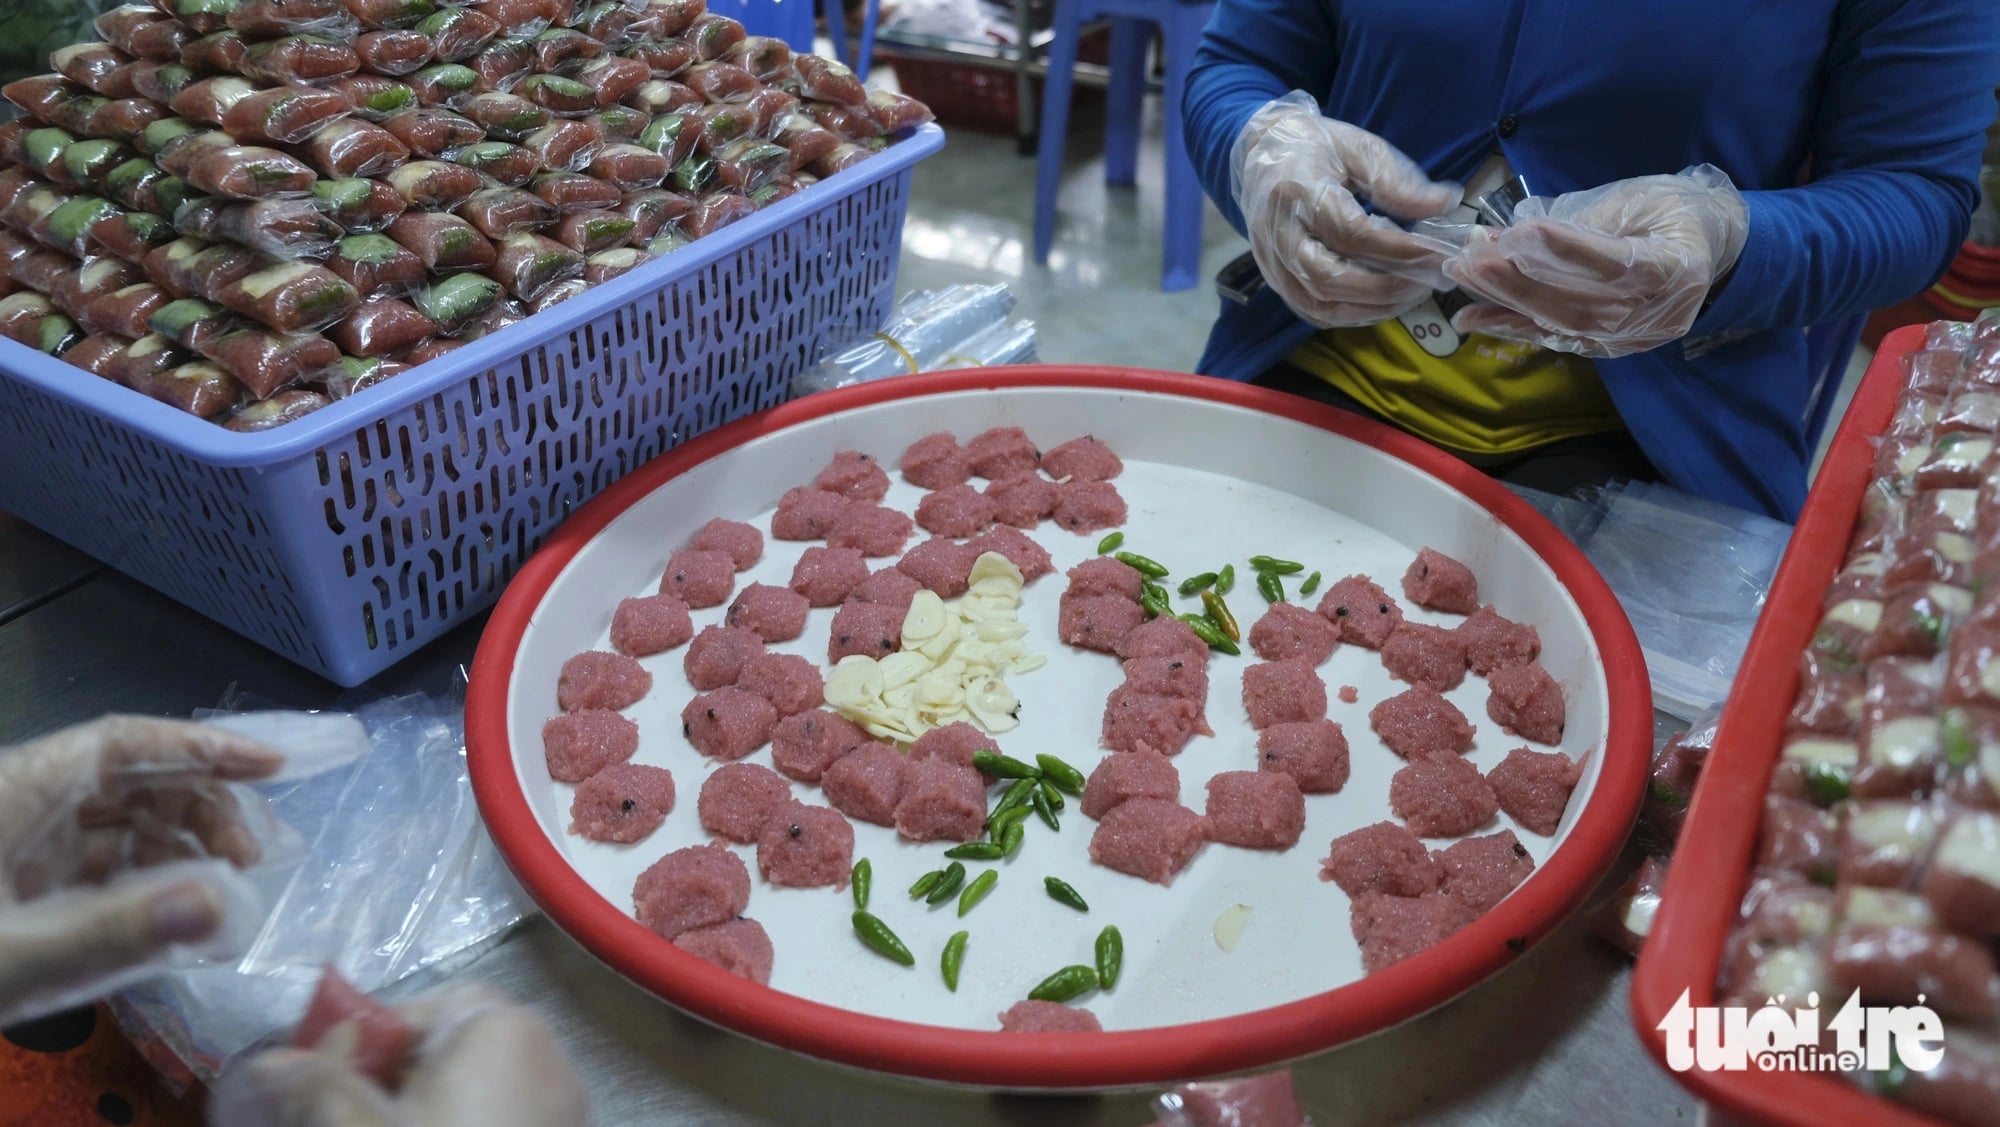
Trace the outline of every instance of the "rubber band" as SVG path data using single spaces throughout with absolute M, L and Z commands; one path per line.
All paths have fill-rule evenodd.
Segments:
M 983 362 L 975 358 L 957 354 L 953 354 L 945 357 L 944 359 L 946 363 L 951 363 L 955 362 L 974 367 L 984 367 Z
M 921 369 L 915 357 L 899 342 L 885 333 L 877 332 L 872 335 L 889 345 L 903 360 L 906 364 L 910 374 L 918 374 Z

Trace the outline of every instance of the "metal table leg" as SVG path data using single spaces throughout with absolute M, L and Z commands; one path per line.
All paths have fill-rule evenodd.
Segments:
M 1031 0 L 1016 0 L 1015 5 L 1015 76 L 1017 87 L 1017 150 L 1021 156 L 1034 156 L 1037 145 L 1037 115 L 1033 95 L 1031 72 L 1033 61 L 1033 25 Z

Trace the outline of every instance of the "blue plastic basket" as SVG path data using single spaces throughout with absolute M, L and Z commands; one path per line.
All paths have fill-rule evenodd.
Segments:
M 838 333 L 881 323 L 891 308 L 913 164 L 943 147 L 943 132 L 929 125 L 885 152 L 732 226 L 553 308 L 293 423 L 259 434 L 234 434 L 15 343 L 0 339 L 0 507 L 290 659 L 346 686 L 360 683 L 492 603 L 515 571 L 570 511 L 640 464 L 698 433 L 784 400 L 793 377 Z

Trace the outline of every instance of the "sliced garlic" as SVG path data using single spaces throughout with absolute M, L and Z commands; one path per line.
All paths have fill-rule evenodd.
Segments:
M 928 674 L 932 668 L 932 663 L 920 653 L 898 652 L 880 660 L 879 666 L 885 691 L 900 687 Z
M 1252 911 L 1250 906 L 1238 903 L 1232 906 L 1221 913 L 1213 925 L 1213 936 L 1219 948 L 1225 952 L 1232 951 L 1246 930 Z

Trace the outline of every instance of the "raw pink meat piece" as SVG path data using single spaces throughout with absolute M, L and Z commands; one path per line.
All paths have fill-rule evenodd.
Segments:
M 1105 444 L 1091 436 L 1084 436 L 1061 444 L 1044 454 L 1041 469 L 1051 478 L 1060 480 L 1066 478 L 1078 481 L 1107 481 L 1119 475 L 1123 468 L 1122 460 Z
M 1912 927 L 1847 926 L 1835 930 L 1827 949 L 1829 984 L 1834 997 L 1843 997 L 1858 991 L 1868 1005 L 1914 1005 L 1920 997 L 1945 1017 L 1987 1023 L 2000 1007 L 2000 979 L 1990 945 L 1973 937 Z
M 1178 1095 L 1186 1127 L 1306 1127 L 1306 1119 L 1299 1105 L 1292 1075 L 1288 1069 L 1255 1076 L 1182 1085 L 1172 1090 Z
M 1078 597 L 1093 596 L 1114 596 L 1135 603 L 1139 600 L 1143 578 L 1138 571 L 1123 562 L 1110 557 L 1095 557 L 1070 568 L 1065 574 L 1069 582 L 1065 594 Z
M 1324 663 L 1339 645 L 1341 630 L 1324 617 L 1303 607 L 1288 602 L 1273 604 L 1252 626 L 1248 638 L 1251 648 L 1265 661 L 1300 660 L 1314 666 Z
M 820 785 L 828 801 L 837 809 L 850 817 L 882 826 L 894 826 L 896 807 L 902 796 L 908 762 L 902 754 L 889 745 L 877 742 L 866 745 L 838 758 L 822 775 Z
M 1059 602 L 1058 636 L 1064 643 L 1105 653 L 1115 653 L 1124 638 L 1145 621 L 1145 612 L 1137 602 L 1113 595 L 1078 595 L 1072 592 L 1062 595 Z
M 660 593 L 673 595 L 681 599 L 689 607 L 698 609 L 719 606 L 725 602 L 734 588 L 736 568 L 732 558 L 727 552 L 684 549 L 670 557 L 659 588 Z
M 1413 898 L 1439 889 L 1444 868 L 1416 836 L 1401 825 L 1385 820 L 1334 838 L 1320 872 L 1321 880 L 1334 882 L 1352 898 L 1367 892 L 1378 892 Z
M 922 588 L 922 584 L 895 566 L 886 566 L 873 572 L 848 598 L 853 601 L 891 607 L 906 614 L 916 592 Z
M 1560 752 L 1542 753 L 1523 747 L 1512 750 L 1485 777 L 1495 792 L 1501 808 L 1525 828 L 1538 834 L 1553 835 L 1559 826 L 1573 790 L 1581 778 L 1582 765 Z
M 1365 892 L 1353 900 L 1350 909 L 1351 930 L 1360 945 L 1366 972 L 1373 974 L 1439 943 L 1469 922 L 1464 908 L 1458 901 L 1437 891 L 1416 897 L 1397 897 L 1378 892 Z
M 969 546 L 973 550 L 975 561 L 978 555 L 990 552 L 1003 556 L 1022 572 L 1024 583 L 1054 572 L 1053 562 L 1048 552 L 1038 543 L 1017 528 L 1006 526 L 997 526 L 972 539 Z
M 1248 666 L 1242 672 L 1242 699 L 1253 728 L 1262 729 L 1280 723 L 1312 721 L 1325 718 L 1328 705 L 1325 686 L 1311 666 L 1300 660 L 1267 662 Z
M 995 508 L 992 501 L 971 484 L 961 484 L 928 493 L 918 501 L 915 516 L 917 525 L 937 536 L 962 538 L 972 536 L 986 529 L 995 520 Z
M 1566 708 L 1560 684 L 1537 662 L 1497 670 L 1489 678 L 1488 715 L 1506 731 L 1532 741 L 1547 744 L 1560 744 L 1565 722 Z
M 828 546 L 857 548 L 867 557 L 887 557 L 899 554 L 915 529 L 911 518 L 902 512 L 877 505 L 855 503 L 834 520 L 826 535 Z
M 1208 780 L 1205 816 L 1210 841 L 1247 848 L 1287 849 L 1297 843 L 1303 831 L 1306 816 L 1304 796 L 1296 782 L 1287 774 L 1256 771 L 1219 772 Z
M 895 652 L 900 644 L 902 624 L 908 612 L 906 607 L 849 601 L 837 611 L 831 625 L 828 655 L 829 663 L 837 663 L 844 656 L 857 655 L 878 659 Z
M 1284 773 L 1290 776 L 1304 793 L 1337 793 L 1343 788 L 1350 775 L 1350 749 L 1341 727 L 1336 721 L 1323 720 L 1283 723 L 1264 728 L 1258 735 L 1258 770 Z
M 628 656 L 637 657 L 661 653 L 688 642 L 694 633 L 688 606 L 676 596 L 669 594 L 655 595 L 621 600 L 612 619 L 610 639 L 615 650 Z
M 1975 859 L 1989 847 L 1995 830 L 1995 815 L 1989 811 L 1961 811 L 1943 831 L 1942 847 L 1933 857 L 1921 882 L 1921 890 L 1945 928 L 1969 934 L 1990 936 L 2000 929 L 2000 888 L 1990 872 L 1976 872 L 1981 866 Z M 1982 844 L 1978 853 L 1965 848 L 1976 842 Z
M 805 597 L 811 607 L 833 607 L 854 594 L 869 578 L 869 568 L 863 555 L 856 549 L 815 546 L 805 550 L 794 569 L 789 584 L 792 590 Z
M 946 599 L 955 598 L 968 590 L 968 576 L 978 554 L 970 545 L 941 537 L 932 537 L 910 548 L 895 566 L 923 587 Z
M 1471 748 L 1475 730 L 1470 721 L 1435 689 L 1427 685 L 1417 685 L 1379 703 L 1369 712 L 1371 726 L 1394 753 L 1413 762 L 1434 755 L 1461 754 Z
M 1392 677 L 1412 684 L 1426 684 L 1442 692 L 1454 688 L 1463 681 L 1466 669 L 1466 652 L 1462 639 L 1452 630 L 1407 621 L 1397 625 L 1380 649 L 1383 664 Z
M 837 452 L 830 464 L 818 474 L 813 483 L 814 488 L 844 496 L 853 501 L 877 505 L 886 495 L 891 485 L 887 473 L 871 455 L 859 451 L 847 450 Z
M 593 710 L 618 710 L 635 704 L 649 692 L 652 685 L 652 675 L 629 656 L 601 651 L 588 651 L 569 658 L 560 669 L 557 691 L 558 704 L 566 712 Z
M 972 768 L 975 754 L 981 750 L 999 750 L 998 745 L 991 735 L 966 722 L 956 722 L 951 724 L 931 729 L 919 737 L 910 747 L 909 757 L 913 762 L 935 759 L 968 769 Z
M 638 725 L 615 711 L 586 710 L 557 716 L 547 721 L 542 730 L 546 760 L 551 777 L 560 782 L 580 782 L 610 765 L 628 760 L 636 751 L 639 739 Z
M 1059 526 L 1073 533 L 1081 535 L 1122 525 L 1128 520 L 1128 507 L 1111 482 L 1073 482 L 1059 485 L 1057 501 L 1051 516 Z
M 768 768 L 756 764 L 730 763 L 715 770 L 703 783 L 697 799 L 697 813 L 701 826 L 711 833 L 734 842 L 746 844 L 755 842 L 774 816 L 794 800 L 787 781 Z
M 942 841 L 965 842 L 977 839 L 983 831 L 987 812 L 987 783 L 980 773 L 969 766 L 961 766 L 940 757 L 910 762 L 905 767 L 902 792 L 894 811 L 894 823 L 900 836 L 911 841 Z
M 783 495 L 772 519 L 772 534 L 775 539 L 790 541 L 825 540 L 837 521 L 854 503 L 841 494 L 803 487 L 794 487 Z
M 1127 687 L 1138 693 L 1182 697 L 1200 705 L 1205 704 L 1209 687 L 1209 671 L 1206 661 L 1192 660 L 1185 657 L 1141 657 L 1123 663 Z
M 1443 872 L 1441 891 L 1459 901 L 1474 918 L 1491 909 L 1533 872 L 1535 865 L 1526 848 L 1521 845 L 1511 830 L 1502 830 L 1493 834 L 1461 840 L 1434 854 Z
M 767 653 L 749 659 L 736 683 L 736 687 L 762 697 L 771 703 L 781 718 L 816 708 L 823 702 L 824 682 L 817 665 L 802 656 L 791 654 Z
M 744 589 L 730 606 L 723 619 L 727 626 L 748 629 L 769 644 L 798 638 L 803 633 L 809 610 L 809 603 L 806 597 L 786 587 L 754 583 Z
M 791 778 L 806 782 L 818 782 L 826 769 L 842 756 L 873 741 L 864 731 L 843 716 L 825 709 L 810 709 L 781 719 L 772 732 L 772 760 L 778 771 Z
M 684 670 L 692 686 L 700 692 L 735 684 L 749 660 L 766 652 L 763 640 L 747 629 L 723 626 L 708 626 L 693 638 L 684 659 Z
M 733 974 L 767 985 L 774 962 L 774 950 L 766 930 L 755 920 L 745 918 L 686 931 L 673 940 L 674 945 Z
M 971 477 L 970 460 L 951 433 L 939 432 L 920 439 L 905 450 L 898 465 L 906 480 L 921 488 L 935 490 L 963 483 Z
M 324 969 L 306 1011 L 292 1035 L 291 1044 L 304 1049 L 319 1048 L 337 1026 L 348 1026 L 355 1036 L 342 1054 L 354 1069 L 388 1090 L 400 1083 L 408 1054 L 419 1039 L 419 1033 L 397 1010 L 359 991 L 330 965 Z
M 1457 627 L 1457 631 L 1466 644 L 1468 665 L 1479 676 L 1490 676 L 1495 670 L 1506 666 L 1527 664 L 1539 656 L 1539 634 L 1533 626 L 1513 622 L 1499 615 L 1491 605 L 1479 608 Z
M 1103 1031 L 1101 1024 L 1091 1011 L 1058 1003 L 1035 1000 L 1026 1000 L 1016 1003 L 998 1016 L 1003 1033 L 1095 1033 Z
M 1390 809 L 1405 821 L 1411 831 L 1421 837 L 1458 837 L 1488 824 L 1498 812 L 1498 800 L 1474 764 L 1453 754 L 1414 761 L 1397 771 L 1390 783 Z
M 1402 578 L 1402 588 L 1406 596 L 1416 605 L 1435 610 L 1468 615 L 1478 608 L 1477 581 L 1471 570 L 1462 563 L 1429 547 L 1423 547 Z
M 1149 657 L 1178 658 L 1205 664 L 1209 659 L 1210 649 L 1187 624 L 1175 618 L 1163 615 L 1145 623 L 1128 633 L 1117 649 L 1117 656 L 1127 661 Z
M 983 494 L 992 503 L 996 520 L 1017 528 L 1031 529 L 1053 513 L 1059 494 L 1058 485 L 1033 471 L 989 483 Z
M 1830 885 L 1836 872 L 1838 824 L 1834 815 L 1807 802 L 1768 793 L 1764 800 L 1764 811 L 1759 823 L 1759 838 L 1756 865 L 1763 869 L 1795 873 L 1810 879 L 1824 879 Z
M 762 697 L 732 686 L 727 686 L 695 696 L 681 712 L 684 734 L 703 756 L 725 760 L 738 760 L 754 752 L 768 741 L 778 717 L 775 707 Z
M 1035 471 L 1040 461 L 1039 451 L 1021 428 L 1017 427 L 991 428 L 974 437 L 964 448 L 973 475 L 992 480 L 1004 479 Z
M 757 842 L 757 859 L 760 872 L 771 884 L 786 887 L 821 887 L 846 888 L 853 864 L 854 829 L 841 814 L 827 807 L 794 802 L 775 812 Z
M 1404 619 L 1399 605 L 1380 587 L 1364 575 L 1350 575 L 1333 584 L 1322 598 L 1315 610 L 1340 628 L 1341 641 L 1378 650 L 1396 625 Z
M 764 542 L 761 531 L 750 524 L 716 517 L 702 527 L 691 540 L 688 547 L 695 550 L 724 552 L 730 556 L 737 571 L 748 570 L 761 558 Z
M 1129 686 L 1121 686 L 1108 696 L 1102 721 L 1100 745 L 1110 750 L 1125 752 L 1147 750 L 1170 756 L 1178 754 L 1195 735 L 1211 735 L 1198 703 L 1185 698 L 1137 692 Z
M 737 918 L 747 906 L 751 888 L 748 869 L 737 855 L 718 842 L 671 851 L 640 874 L 634 885 L 635 914 L 640 923 L 669 940 L 693 929 L 726 923 Z
M 1089 775 L 1081 800 L 1081 810 L 1087 817 L 1098 819 L 1126 800 L 1143 797 L 1178 803 L 1180 784 L 1178 772 L 1169 758 L 1154 751 L 1117 752 L 1102 758 Z
M 1342 703 L 1352 704 L 1358 702 L 1358 689 L 1352 685 L 1343 685 L 1338 689 L 1337 696 Z
M 1137 796 L 1120 803 L 1102 815 L 1088 848 L 1092 859 L 1106 867 L 1162 885 L 1170 885 L 1174 876 L 1190 862 L 1204 840 L 1204 818 L 1173 801 Z
M 585 780 L 577 788 L 571 804 L 569 831 L 593 841 L 627 844 L 644 839 L 661 825 L 672 808 L 675 792 L 671 772 L 659 767 L 628 763 L 611 764 Z

